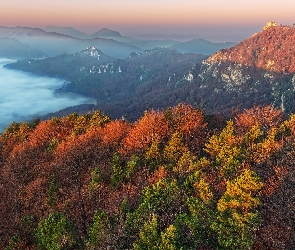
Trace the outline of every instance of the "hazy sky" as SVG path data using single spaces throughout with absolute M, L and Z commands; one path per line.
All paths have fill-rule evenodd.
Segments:
M 240 40 L 260 30 L 269 21 L 275 21 L 280 24 L 289 25 L 295 23 L 295 0 L 179 0 L 69 0 L 0 0 L 0 25 L 5 26 L 25 26 L 42 27 L 50 25 L 63 26 L 72 26 L 88 33 L 94 32 L 102 27 L 106 27 L 120 31 L 124 35 L 145 35 L 152 34 L 166 36 L 173 34 L 192 37 L 197 35 L 214 40 Z

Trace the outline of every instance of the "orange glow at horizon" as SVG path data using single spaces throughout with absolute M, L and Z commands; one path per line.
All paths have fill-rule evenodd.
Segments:
M 91 0 L 77 1 L 79 0 L 65 0 L 61 1 L 55 0 L 48 1 L 42 0 L 29 0 L 21 2 L 16 0 L 11 0 L 5 3 L 0 3 L 0 25 L 13 26 L 25 26 L 42 27 L 50 25 L 64 26 L 121 27 L 125 26 L 131 29 L 135 27 L 158 27 L 173 26 L 177 28 L 199 26 L 207 26 L 236 25 L 264 23 L 271 20 L 278 22 L 292 22 L 293 16 L 293 10 L 291 6 L 295 7 L 293 0 L 283 0 L 278 3 L 268 3 L 264 5 L 264 1 L 255 0 L 241 1 L 227 0 L 221 1 L 213 0 L 209 0 L 200 3 L 194 0 L 185 0 L 181 2 L 173 2 L 166 0 L 151 0 L 148 2 L 141 2 L 134 0 L 113 0 L 109 1 L 103 0 L 99 1 Z M 265 10 L 261 11 L 263 5 Z

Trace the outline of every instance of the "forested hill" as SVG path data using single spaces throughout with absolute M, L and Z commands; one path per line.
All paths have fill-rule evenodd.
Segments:
M 222 50 L 210 57 L 209 62 L 226 61 L 237 63 L 246 66 L 261 68 L 261 69 L 268 70 L 278 73 L 295 73 L 295 56 L 294 58 L 295 50 L 294 44 L 295 38 L 295 26 L 281 26 L 274 22 L 269 22 L 264 26 L 262 31 L 255 34 L 232 48 Z
M 202 62 L 202 67 L 197 67 L 198 71 L 192 68 L 194 96 L 195 103 L 197 104 L 208 112 L 220 112 L 225 113 L 237 108 L 251 108 L 253 104 L 260 105 L 264 105 L 271 104 L 282 109 L 285 113 L 295 113 L 295 107 L 294 97 L 295 93 L 295 56 L 294 58 L 295 50 L 294 46 L 295 36 L 295 27 L 279 25 L 273 22 L 269 22 L 262 30 L 251 37 L 241 42 L 232 48 L 221 50 Z
M 146 111 L 134 124 L 121 120 L 113 120 L 98 111 L 80 116 L 76 114 L 44 121 L 35 120 L 30 123 L 12 123 L 0 137 L 1 170 L 0 175 L 0 249 L 14 249 L 257 249 L 261 250 L 294 249 L 295 223 L 294 168 L 295 116 L 283 117 L 282 111 L 270 106 L 254 107 L 236 115 L 233 119 L 226 122 L 219 116 L 205 116 L 200 110 L 188 105 L 180 104 L 162 111 Z
M 174 49 L 162 48 L 157 48 L 138 53 L 132 53 L 125 59 L 115 59 L 106 55 L 101 51 L 95 47 L 90 47 L 78 53 L 72 54 L 63 54 L 41 60 L 35 60 L 29 59 L 6 65 L 7 68 L 22 70 L 36 74 L 62 78 L 68 81 L 63 90 L 76 93 L 81 94 L 95 98 L 100 102 L 124 100 L 135 96 L 136 93 L 140 95 L 149 92 L 153 89 L 157 88 L 159 90 L 165 88 L 167 89 L 172 88 L 182 80 L 194 64 L 199 63 L 204 59 L 209 57 L 203 55 L 191 54 L 182 54 Z
M 58 77 L 66 80 L 66 84 L 57 91 L 66 92 L 72 92 L 97 99 L 97 105 L 96 109 L 102 110 L 111 117 L 118 118 L 123 115 L 128 116 L 128 119 L 135 120 L 139 118 L 144 110 L 152 108 L 156 109 L 175 105 L 180 102 L 186 100 L 190 90 L 181 93 L 181 89 L 188 84 L 191 79 L 188 74 L 193 65 L 200 63 L 209 56 L 193 54 L 182 54 L 174 49 L 164 48 L 157 48 L 139 53 L 131 53 L 126 59 L 122 60 L 115 59 L 106 55 L 98 49 L 94 47 L 88 47 L 87 49 L 75 54 L 63 54 L 42 60 L 22 60 L 12 64 L 6 65 L 6 67 L 25 71 L 40 75 L 44 75 L 52 77 Z

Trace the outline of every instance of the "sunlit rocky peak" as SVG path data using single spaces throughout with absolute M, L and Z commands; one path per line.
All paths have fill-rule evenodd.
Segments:
M 275 22 L 271 21 L 267 23 L 263 28 L 263 30 L 266 30 L 271 27 L 280 26 Z

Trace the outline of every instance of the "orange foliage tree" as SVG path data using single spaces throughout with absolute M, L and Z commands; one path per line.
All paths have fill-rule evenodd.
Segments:
M 165 113 L 166 118 L 168 121 L 170 126 L 171 134 L 174 132 L 179 132 L 187 146 L 189 146 L 191 151 L 199 153 L 200 149 L 203 144 L 205 129 L 207 125 L 204 121 L 204 117 L 202 111 L 190 105 L 182 104 L 182 103 L 172 108 L 168 108 Z
M 166 120 L 163 112 L 151 110 L 153 111 L 145 112 L 144 116 L 135 123 L 133 128 L 130 131 L 127 136 L 123 141 L 123 148 L 120 153 L 139 153 L 144 151 L 154 142 L 161 142 L 164 138 L 168 136 L 168 123 Z

